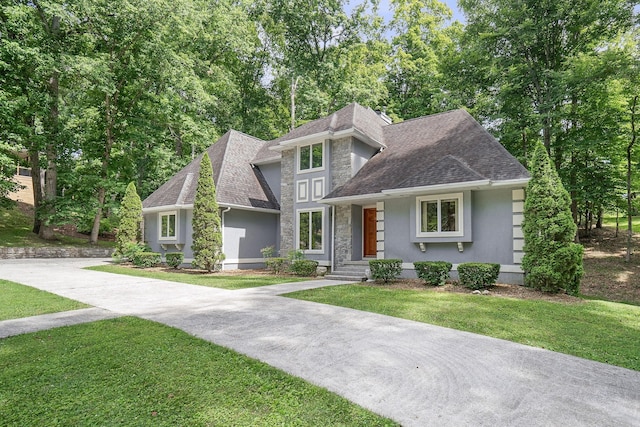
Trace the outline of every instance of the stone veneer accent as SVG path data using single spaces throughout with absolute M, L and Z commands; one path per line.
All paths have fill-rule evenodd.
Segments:
M 524 253 L 523 251 L 524 243 L 524 237 L 522 228 L 525 194 L 524 189 L 518 189 L 516 190 L 512 190 L 513 233 L 513 260 L 514 264 L 521 264 Z
M 294 210 L 294 204 L 295 190 L 294 185 L 295 163 L 295 148 L 282 152 L 281 167 L 281 181 L 280 224 L 281 237 L 280 246 L 280 255 L 285 256 L 290 251 L 294 249 L 294 235 L 295 231 Z
M 345 184 L 353 175 L 351 160 L 351 156 L 353 148 L 353 141 L 352 136 L 331 141 L 331 151 L 330 172 L 331 182 L 329 191 L 333 191 L 336 188 Z M 335 211 L 335 245 L 334 252 L 336 265 L 340 265 L 352 259 L 353 232 L 352 217 L 352 209 L 351 205 L 337 205 Z
M 12 259 L 35 258 L 107 258 L 112 256 L 113 248 L 93 248 L 71 247 L 0 247 L 0 259 Z

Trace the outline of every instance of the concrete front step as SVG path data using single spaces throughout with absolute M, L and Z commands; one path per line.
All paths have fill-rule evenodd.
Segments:
M 361 276 L 347 275 L 342 275 L 337 273 L 333 273 L 324 276 L 325 279 L 334 280 L 352 281 L 356 282 L 360 282 L 366 280 L 365 276 L 359 277 Z

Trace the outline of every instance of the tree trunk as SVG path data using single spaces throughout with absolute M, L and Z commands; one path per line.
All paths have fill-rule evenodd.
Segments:
M 39 235 L 41 224 L 40 212 L 42 204 L 43 192 L 41 177 L 41 171 L 39 157 L 39 151 L 37 146 L 34 142 L 29 151 L 29 158 L 34 200 L 34 219 L 32 232 Z
M 632 135 L 630 143 L 628 144 L 626 152 L 627 156 L 627 174 L 626 178 L 627 190 L 627 217 L 628 221 L 627 242 L 627 249 L 625 258 L 626 262 L 630 262 L 630 259 L 632 251 L 633 225 L 632 212 L 631 188 L 632 174 L 632 153 L 634 145 L 636 141 L 636 134 L 635 119 L 638 96 L 633 97 L 631 109 L 631 123 Z

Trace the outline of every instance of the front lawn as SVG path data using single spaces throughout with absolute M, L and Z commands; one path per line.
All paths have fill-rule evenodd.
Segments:
M 586 301 L 571 304 L 536 300 L 524 300 L 500 297 L 415 290 L 395 289 L 391 287 L 360 285 L 344 285 L 296 292 L 286 295 L 299 299 L 363 310 L 480 334 L 542 348 L 640 371 L 640 307 L 602 301 Z
M 89 307 L 88 305 L 27 286 L 0 279 L 0 293 L 2 302 L 0 305 L 0 321 L 3 320 L 19 318 L 77 309 Z
M 230 275 L 223 272 L 207 274 L 203 272 L 190 273 L 190 272 L 171 271 L 170 269 L 156 270 L 149 270 L 113 265 L 103 265 L 86 268 L 91 270 L 164 280 L 196 285 L 227 289 L 231 290 L 264 286 L 285 283 L 305 281 L 311 279 L 302 277 L 263 275 Z
M 6 338 L 0 342 L 0 424 L 7 426 L 147 425 L 160 426 L 304 426 L 348 425 L 353 426 L 389 426 L 395 423 L 370 412 L 338 396 L 255 360 L 196 338 L 176 329 L 136 318 L 120 318 Z

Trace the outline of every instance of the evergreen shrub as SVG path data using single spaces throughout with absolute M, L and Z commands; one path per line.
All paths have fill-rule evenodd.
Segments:
M 184 259 L 184 254 L 181 252 L 173 252 L 169 253 L 166 253 L 165 256 L 166 261 L 167 265 L 168 265 L 173 268 L 176 269 L 181 265 Z
M 402 259 L 381 259 L 379 260 L 370 260 L 369 264 L 372 277 L 376 280 L 382 280 L 385 284 L 389 282 L 398 278 L 402 272 Z
M 578 294 L 580 282 L 583 273 L 582 260 L 583 247 L 574 242 L 577 228 L 574 222 L 570 208 L 570 196 L 562 184 L 559 175 L 550 160 L 546 150 L 542 144 L 537 145 L 530 166 L 531 179 L 527 186 L 522 227 L 525 241 L 522 267 L 525 273 L 525 285 L 546 292 L 556 292 L 563 291 L 573 295 Z
M 474 290 L 483 289 L 495 285 L 499 275 L 500 265 L 492 263 L 463 263 L 458 265 L 458 274 L 461 285 Z
M 122 255 L 125 248 L 128 243 L 136 243 L 140 241 L 141 233 L 140 227 L 142 219 L 142 203 L 137 193 L 134 182 L 130 182 L 127 187 L 120 207 L 119 216 L 119 224 L 116 232 L 115 241 L 115 250 L 114 252 L 117 256 Z
M 449 276 L 449 274 L 452 268 L 452 264 L 444 261 L 420 261 L 414 263 L 415 270 L 418 277 L 424 281 L 426 285 L 439 286 L 444 285 Z
M 140 252 L 135 255 L 132 260 L 133 264 L 138 267 L 145 268 L 150 268 L 158 266 L 161 262 L 161 254 L 154 252 Z
M 266 266 L 273 274 L 277 275 L 285 271 L 288 265 L 288 259 L 281 257 L 274 257 L 270 258 L 267 258 L 265 261 Z
M 317 270 L 319 263 L 313 260 L 301 259 L 303 260 L 296 260 L 291 263 L 289 270 L 294 274 L 299 276 L 312 277 L 316 276 Z

